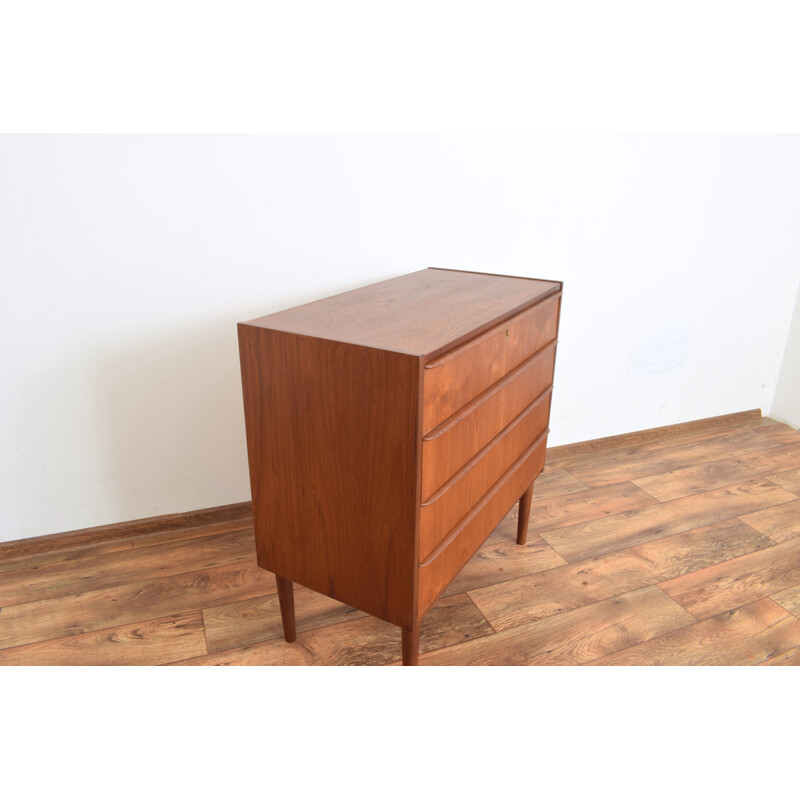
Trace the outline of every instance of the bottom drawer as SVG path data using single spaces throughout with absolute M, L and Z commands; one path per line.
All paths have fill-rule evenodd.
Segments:
M 419 594 L 418 615 L 422 615 L 464 566 L 543 469 L 545 457 L 547 430 L 522 455 L 508 471 L 433 552 L 429 558 L 419 566 Z

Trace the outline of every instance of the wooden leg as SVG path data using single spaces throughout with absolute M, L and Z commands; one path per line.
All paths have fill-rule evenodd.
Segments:
M 533 487 L 533 483 L 525 492 L 520 499 L 519 504 L 517 538 L 517 544 L 524 545 L 527 539 L 527 531 L 529 520 Z
M 413 628 L 410 629 L 402 628 L 402 642 L 403 666 L 416 666 L 418 664 L 420 629 L 420 622 L 418 619 Z
M 296 630 L 294 604 L 293 589 L 293 585 L 292 581 L 277 575 L 276 580 L 280 607 L 285 639 L 288 643 L 296 641 Z

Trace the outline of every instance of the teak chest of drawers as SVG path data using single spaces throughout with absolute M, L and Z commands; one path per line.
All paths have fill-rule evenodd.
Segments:
M 286 640 L 295 640 L 293 581 L 402 627 L 403 663 L 417 663 L 421 617 L 519 499 L 518 541 L 524 544 L 533 483 L 544 464 L 562 286 L 560 282 L 428 268 L 238 325 L 247 441 L 258 564 L 276 575 Z

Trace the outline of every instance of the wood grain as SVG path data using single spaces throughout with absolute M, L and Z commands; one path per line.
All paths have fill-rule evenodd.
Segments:
M 477 397 L 444 423 L 422 438 L 422 496 L 425 501 L 444 483 L 537 399 L 549 409 L 554 363 L 555 347 L 555 342 L 540 351 Z
M 316 663 L 313 655 L 306 650 L 301 641 L 289 643 L 280 638 L 248 646 L 177 661 L 171 665 L 176 666 L 310 666 Z
M 553 530 L 540 531 L 540 535 L 569 562 L 619 550 L 761 509 L 790 500 L 794 496 L 766 480 L 756 480 L 647 507 L 627 511 L 609 518 L 598 519 Z
M 792 495 L 786 495 L 790 502 L 784 502 L 740 517 L 741 520 L 756 530 L 766 535 L 776 542 L 783 542 L 800 537 L 800 500 L 791 500 Z
M 561 293 L 543 300 L 438 358 L 426 363 L 423 377 L 422 432 L 427 434 L 555 339 L 557 335 Z
M 613 517 L 621 513 L 644 507 L 657 505 L 657 501 L 651 496 L 631 483 L 626 482 L 598 490 L 587 490 L 581 493 L 573 493 L 567 497 L 561 496 L 543 501 L 537 499 L 534 490 L 529 531 L 539 533 L 544 531 L 606 517 Z
M 200 609 L 208 605 L 215 605 L 276 592 L 274 577 L 257 566 L 232 564 L 205 571 L 189 573 L 22 604 L 0 608 L 0 648 L 67 636 Z
M 278 596 L 275 594 L 202 609 L 209 653 L 237 648 L 283 636 L 283 631 Z M 304 587 L 295 587 L 296 629 L 300 632 L 362 617 L 366 614 Z
M 800 440 L 800 431 L 789 426 L 773 420 L 766 419 L 762 421 L 762 434 L 767 437 L 781 444 L 797 444 Z
M 548 455 L 548 460 L 555 464 L 575 458 L 575 463 L 592 461 L 594 456 L 612 451 L 625 451 L 652 444 L 659 448 L 662 443 L 709 432 L 713 435 L 731 429 L 742 429 L 761 422 L 762 418 L 759 408 L 746 411 L 626 433 L 554 447 Z
M 128 540 L 132 537 L 155 532 L 174 531 L 220 521 L 227 521 L 249 517 L 251 510 L 251 502 L 243 502 L 201 510 L 172 514 L 53 534 L 4 542 L 0 542 L 0 560 L 42 553 L 85 545 L 114 541 L 121 539 Z
M 159 531 L 135 536 L 130 540 L 134 549 L 138 549 L 194 539 L 199 539 L 224 533 L 232 533 L 246 531 L 253 532 L 253 523 L 252 512 L 237 519 L 198 526 L 173 530 Z
M 79 566 L 86 557 L 133 549 L 133 540 L 119 539 L 95 544 L 81 545 L 73 547 L 55 548 L 41 552 L 0 559 L 0 573 L 21 570 L 35 570 L 47 564 L 60 563 L 71 563 Z
M 665 579 L 676 577 L 762 549 L 774 546 L 774 542 L 739 520 L 734 518 L 647 542 L 624 551 L 642 558 L 652 565 L 653 569 Z
M 416 617 L 413 606 L 416 561 L 415 536 L 419 493 L 416 479 L 418 455 L 417 426 L 420 363 L 417 357 L 241 325 L 239 335 L 247 438 L 258 562 L 263 568 L 400 626 L 409 626 Z
M 800 586 L 794 586 L 772 595 L 771 599 L 780 605 L 785 609 L 796 617 L 800 617 Z
M 698 619 L 704 619 L 794 586 L 800 585 L 800 539 L 795 539 L 672 579 L 658 585 Z
M 547 504 L 571 506 L 565 514 L 589 513 L 592 503 L 613 513 L 575 524 L 591 531 L 601 524 L 604 554 L 593 554 L 600 540 L 585 534 L 565 559 L 531 528 L 527 546 L 516 547 L 517 506 L 512 497 L 508 513 L 445 591 L 447 603 L 428 619 L 422 637 L 422 663 L 643 664 L 733 664 L 800 665 L 800 579 L 798 572 L 800 499 L 793 491 L 796 469 L 773 472 L 740 491 L 696 486 L 688 496 L 628 510 L 612 510 L 630 488 L 616 484 L 589 490 L 565 469 L 549 464 L 534 485 L 534 502 L 545 515 Z M 233 520 L 214 519 L 206 523 L 141 533 L 129 539 L 102 540 L 23 554 L 0 562 L 0 583 L 20 594 L 27 585 L 33 601 L 0 608 L 0 664 L 183 664 L 322 665 L 326 663 L 396 663 L 400 656 L 400 630 L 301 586 L 296 587 L 297 643 L 283 642 L 274 578 L 252 564 L 251 520 L 245 515 Z M 776 446 L 760 453 L 777 454 L 796 433 L 777 422 L 747 416 L 724 427 L 687 426 L 633 447 L 616 448 L 638 459 L 647 451 L 655 458 L 671 445 L 705 441 L 738 432 L 769 432 Z M 222 556 L 226 545 L 233 563 L 187 573 L 183 569 Z M 94 582 L 124 580 L 124 584 L 88 589 Z M 584 456 L 587 464 L 604 454 L 588 447 Z M 241 548 L 250 547 L 250 560 L 235 564 Z M 318 641 L 316 653 L 303 642 L 306 635 Z M 541 530 L 547 537 L 569 525 Z M 477 606 L 501 629 L 496 633 Z M 76 593 L 45 598 L 54 590 Z M 670 588 L 672 600 L 658 586 Z M 369 644 L 362 653 L 361 635 Z
M 0 665 L 36 665 L 40 666 L 65 665 L 101 666 L 114 665 L 156 665 L 193 657 L 206 653 L 205 637 L 200 613 L 196 611 L 186 614 L 148 620 L 143 622 L 0 650 Z
M 535 481 L 532 499 L 537 503 L 546 499 L 586 491 L 588 487 L 565 470 L 551 468 L 546 460 L 545 469 Z
M 558 567 L 468 592 L 470 597 L 495 630 L 504 630 L 565 612 L 657 583 L 661 577 L 645 559 L 625 552 Z
M 463 519 L 419 568 L 418 579 L 418 615 L 424 613 L 470 559 L 508 511 L 518 500 L 542 469 L 545 451 L 545 441 L 541 442 L 528 450 L 509 471 Z
M 772 473 L 800 464 L 800 444 L 781 447 L 774 447 L 765 451 L 750 453 L 677 469 L 642 478 L 632 480 L 632 482 L 659 500 L 666 501 L 703 491 L 725 486 L 760 477 L 767 477 Z
M 561 566 L 567 562 L 539 537 L 529 535 L 527 543 L 521 547 L 516 543 L 516 538 L 499 540 L 491 538 L 476 553 L 448 586 L 443 594 L 448 595 L 472 590 Z
M 251 532 L 247 530 L 200 539 L 189 548 L 181 540 L 142 551 L 137 549 L 100 555 L 88 555 L 78 561 L 52 562 L 24 569 L 0 573 L 0 608 L 67 595 L 76 595 L 97 589 L 144 581 L 179 573 L 194 572 L 228 564 L 255 564 L 255 549 Z
M 647 641 L 613 653 L 591 662 L 595 665 L 737 665 L 758 664 L 788 650 L 797 642 L 800 635 L 800 620 L 790 616 L 770 599 L 763 599 L 723 613 L 711 618 L 653 638 Z
M 627 594 L 506 630 L 491 636 L 421 655 L 420 665 L 477 665 L 580 664 L 693 622 L 690 615 L 655 587 L 650 586 Z
M 648 452 L 637 455 L 614 456 L 568 467 L 569 471 L 589 487 L 597 487 L 669 472 L 681 468 L 757 451 L 762 451 L 778 447 L 777 442 L 753 431 L 747 430 L 687 444 L 664 446 L 657 455 Z
M 541 443 L 544 450 L 547 432 L 548 407 L 542 408 L 536 404 L 524 412 L 457 473 L 426 502 L 421 505 L 419 523 L 419 556 L 421 561 L 426 560 L 432 551 L 453 528 L 512 467 L 529 447 Z
M 377 665 L 397 661 L 401 653 L 401 639 L 400 630 L 372 617 L 309 631 L 301 636 L 304 645 L 314 656 L 319 663 L 330 665 Z M 451 645 L 458 642 L 491 634 L 492 629 L 468 597 L 463 594 L 439 598 L 422 621 L 420 639 L 420 649 L 421 653 Z
M 769 480 L 795 494 L 800 495 L 800 468 L 796 468 L 767 476 Z
M 800 666 L 800 645 L 792 648 L 769 658 L 760 663 L 760 666 Z
M 452 270 L 426 269 L 376 283 L 252 320 L 247 325 L 369 347 L 430 359 L 471 339 L 546 297 L 561 290 L 561 283 L 557 282 Z

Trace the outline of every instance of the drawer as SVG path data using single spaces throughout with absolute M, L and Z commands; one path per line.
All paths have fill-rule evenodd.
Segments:
M 552 384 L 556 344 L 552 342 L 519 366 L 449 419 L 425 436 L 422 443 L 422 461 L 421 465 L 422 497 L 425 501 L 474 456 Z
M 471 511 L 420 566 L 418 589 L 418 615 L 422 615 L 470 559 L 542 470 L 545 458 L 546 436 L 528 448 L 518 461 Z
M 549 390 L 521 414 L 488 445 L 425 503 L 420 508 L 420 560 L 424 561 L 431 552 L 515 463 L 518 459 L 533 443 L 546 436 L 551 394 Z
M 547 344 L 556 338 L 560 295 L 556 295 L 541 302 L 425 365 L 423 381 L 423 407 L 422 412 L 423 434 L 429 432 Z

